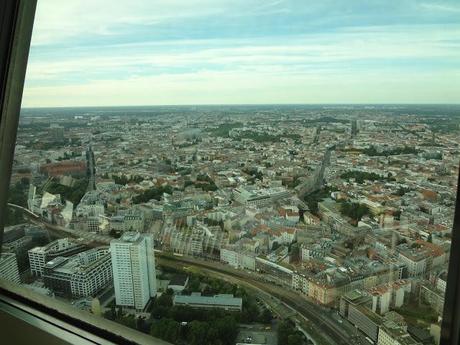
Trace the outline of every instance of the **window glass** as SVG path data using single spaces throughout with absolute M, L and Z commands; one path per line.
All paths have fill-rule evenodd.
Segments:
M 175 344 L 439 344 L 459 167 L 460 95 L 459 5 L 453 1 L 318 2 L 286 1 L 64 1 L 45 1 L 38 4 L 17 139 L 0 267 L 0 277 L 99 316 Z

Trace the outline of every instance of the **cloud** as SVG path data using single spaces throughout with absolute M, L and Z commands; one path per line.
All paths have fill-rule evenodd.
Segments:
M 77 38 L 87 37 L 93 35 L 102 36 L 118 34 L 129 29 L 129 25 L 153 25 L 172 21 L 179 22 L 187 18 L 203 17 L 223 13 L 231 1 L 216 2 L 211 0 L 190 0 L 186 1 L 174 0 L 144 0 L 122 1 L 100 0 L 44 0 L 38 2 L 32 45 L 43 45 L 56 44 Z
M 452 3 L 444 1 L 439 1 L 435 2 L 429 2 L 423 3 L 419 6 L 430 11 L 439 11 L 443 12 L 460 13 L 460 6 L 456 3 Z
M 389 29 L 378 27 L 373 27 L 357 30 L 349 29 L 341 33 L 323 34 L 295 37 L 272 37 L 260 42 L 256 40 L 233 40 L 229 43 L 224 40 L 200 41 L 198 45 L 190 44 L 187 48 L 178 51 L 177 47 L 184 47 L 183 41 L 167 42 L 166 47 L 156 44 L 147 49 L 144 43 L 112 48 L 91 50 L 80 56 L 55 59 L 51 61 L 47 59 L 31 61 L 28 70 L 28 80 L 58 79 L 70 74 L 78 74 L 82 77 L 92 73 L 100 73 L 106 71 L 124 77 L 145 67 L 147 72 L 153 68 L 156 73 L 173 69 L 193 70 L 207 68 L 214 69 L 219 68 L 236 70 L 240 69 L 249 70 L 253 68 L 260 69 L 267 65 L 267 72 L 272 72 L 275 65 L 282 66 L 301 73 L 305 66 L 327 68 L 328 65 L 335 63 L 349 63 L 350 67 L 354 62 L 408 59 L 416 60 L 437 59 L 460 59 L 460 27 L 442 32 L 422 26 L 410 29 L 402 27 Z
M 417 2 L 410 0 L 377 2 L 371 1 L 341 2 L 326 0 L 306 5 L 304 1 L 212 0 L 180 0 L 132 1 L 128 4 L 104 0 L 70 0 L 66 1 L 42 0 L 39 4 L 27 74 L 24 105 L 80 105 L 101 103 L 108 105 L 122 100 L 127 104 L 156 104 L 193 103 L 193 97 L 200 103 L 253 103 L 261 100 L 287 102 L 314 101 L 313 95 L 321 101 L 339 99 L 343 102 L 346 94 L 353 100 L 360 89 L 366 100 L 391 98 L 411 100 L 407 91 L 400 96 L 391 91 L 399 88 L 393 82 L 399 80 L 404 90 L 413 89 L 413 100 L 428 99 L 451 102 L 453 89 L 458 93 L 458 85 L 453 79 L 460 69 L 460 24 L 452 19 L 451 12 L 438 9 L 434 15 L 428 10 L 430 6 L 453 7 L 447 2 Z M 376 87 L 381 79 L 387 89 Z M 226 84 L 239 86 L 227 88 Z M 275 85 L 282 85 L 282 91 Z M 155 92 L 147 94 L 153 88 Z
M 78 106 L 89 105 L 95 106 L 114 105 L 219 104 L 276 103 L 368 103 L 403 102 L 427 103 L 436 102 L 441 96 L 444 102 L 457 102 L 458 91 L 460 90 L 460 71 L 453 75 L 442 73 L 431 74 L 423 73 L 414 73 L 403 76 L 389 74 L 385 77 L 371 72 L 357 76 L 352 72 L 345 71 L 334 75 L 321 75 L 313 72 L 308 76 L 276 75 L 268 76 L 263 73 L 235 73 L 202 71 L 201 72 L 177 75 L 167 75 L 131 78 L 126 80 L 101 80 L 82 85 L 72 85 L 61 87 L 35 87 L 27 89 L 25 97 L 28 101 L 24 106 L 65 106 L 74 105 Z M 445 86 L 446 78 L 454 78 L 446 94 Z

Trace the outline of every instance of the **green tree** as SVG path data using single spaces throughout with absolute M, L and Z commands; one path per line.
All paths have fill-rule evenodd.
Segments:
M 136 321 L 133 315 L 127 315 L 125 316 L 117 317 L 115 321 L 126 326 L 131 328 L 136 329 Z
M 123 311 L 121 306 L 120 305 L 117 309 L 116 317 L 119 318 L 123 317 Z
M 433 237 L 431 233 L 430 233 L 427 239 L 427 242 L 432 243 L 433 241 Z
M 264 308 L 261 313 L 260 316 L 260 321 L 267 324 L 271 322 L 273 318 L 273 316 L 271 312 L 266 308 Z
M 159 297 L 157 299 L 157 304 L 160 306 L 170 307 L 173 305 L 172 296 L 172 295 L 165 293 L 164 293 Z
M 365 205 L 360 204 L 358 203 L 354 203 L 346 202 L 341 204 L 341 213 L 346 216 L 350 217 L 353 221 L 357 222 L 361 220 L 363 216 L 370 214 L 370 212 L 369 208 Z
M 289 335 L 291 335 L 293 330 L 293 327 L 289 321 L 281 321 L 278 325 L 278 344 L 289 344 Z
M 203 339 L 205 339 L 207 335 L 207 331 L 209 327 L 209 324 L 205 322 L 197 321 L 193 321 L 189 323 L 191 324 L 190 325 L 187 339 L 191 345 L 203 345 Z
M 138 203 L 149 202 L 147 201 L 154 199 L 159 201 L 164 193 L 171 194 L 172 194 L 173 190 L 172 186 L 166 185 L 168 186 L 153 187 L 134 197 L 132 200 L 134 204 L 140 204 Z
M 67 200 L 71 202 L 75 205 L 77 205 L 86 192 L 88 185 L 88 178 L 82 178 L 77 180 L 72 187 L 62 185 L 56 182 L 50 183 L 46 189 L 46 191 L 52 194 L 60 194 L 63 201 Z
M 225 345 L 226 344 L 233 344 L 236 337 L 238 333 L 238 324 L 233 316 L 229 315 L 225 317 L 217 320 L 217 321 L 214 325 L 219 335 L 220 339 L 222 339 Z
M 354 179 L 356 183 L 361 184 L 365 182 L 366 180 L 371 181 L 392 181 L 396 180 L 394 178 L 390 176 L 386 176 L 386 177 L 380 175 L 372 172 L 367 172 L 356 170 L 352 170 L 344 173 L 340 175 L 340 178 L 347 180 L 350 179 Z
M 293 334 L 291 334 L 288 336 L 288 340 L 287 345 L 302 345 L 303 343 L 303 337 L 301 334 L 297 333 Z
M 169 318 L 165 318 L 153 323 L 150 330 L 150 334 L 155 337 L 174 343 L 179 339 L 180 335 L 180 324 L 176 321 Z
M 156 319 L 161 319 L 168 316 L 169 314 L 169 307 L 158 305 L 154 305 L 151 312 L 151 316 Z
M 166 323 L 165 330 L 164 339 L 170 342 L 175 343 L 176 343 L 180 336 L 180 324 L 176 321 L 172 320 L 168 320 L 167 325 Z

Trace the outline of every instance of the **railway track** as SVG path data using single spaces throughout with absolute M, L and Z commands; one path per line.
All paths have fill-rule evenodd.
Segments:
M 155 254 L 158 258 L 158 261 L 164 264 L 180 263 L 206 269 L 210 271 L 219 273 L 225 276 L 231 277 L 237 280 L 244 285 L 248 285 L 277 299 L 302 316 L 305 322 L 308 322 L 321 329 L 322 341 L 317 341 L 322 344 L 341 345 L 347 345 L 353 343 L 348 333 L 344 330 L 338 327 L 324 315 L 325 311 L 293 292 L 269 283 L 262 282 L 245 272 L 232 269 L 228 267 L 221 266 L 219 263 L 203 261 L 184 257 L 173 256 L 165 254 L 160 251 Z M 85 238 L 94 245 L 109 245 L 111 238 L 107 236 L 90 234 L 86 232 L 72 230 L 48 223 L 24 207 L 12 204 L 8 204 L 8 206 L 20 209 L 35 223 L 41 224 L 59 236 L 81 237 Z

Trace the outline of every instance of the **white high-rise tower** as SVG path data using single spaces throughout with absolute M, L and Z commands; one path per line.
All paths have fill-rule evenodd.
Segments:
M 120 239 L 111 240 L 110 246 L 112 262 L 116 304 L 120 306 L 132 307 L 139 311 L 143 310 L 147 304 L 150 298 L 156 296 L 156 286 L 155 263 L 153 241 L 153 236 L 132 232 L 125 232 Z

